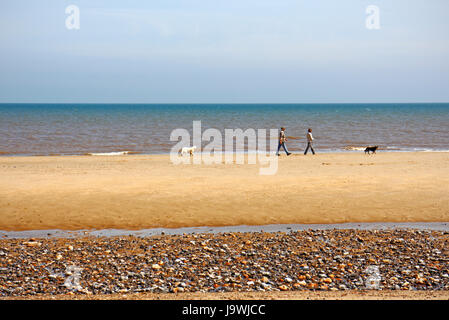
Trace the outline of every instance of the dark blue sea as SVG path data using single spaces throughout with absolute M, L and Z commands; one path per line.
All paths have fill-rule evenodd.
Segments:
M 192 131 L 192 121 L 201 120 L 202 129 L 215 128 L 224 133 L 224 129 L 266 129 L 286 127 L 286 134 L 290 138 L 287 143 L 290 150 L 299 152 L 305 148 L 305 135 L 308 128 L 313 128 L 316 152 L 359 152 L 366 146 L 378 145 L 384 151 L 449 151 L 449 103 L 437 103 L 369 104 L 358 104 L 0 104 L 0 155 L 73 155 L 123 152 L 149 154 L 161 154 L 169 152 L 176 141 L 170 141 L 170 134 L 174 129 L 183 128 Z

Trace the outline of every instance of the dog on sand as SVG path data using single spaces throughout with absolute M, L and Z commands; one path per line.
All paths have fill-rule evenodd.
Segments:
M 376 151 L 378 148 L 378 146 L 374 146 L 372 147 L 366 147 L 365 151 L 364 149 L 365 155 L 366 153 L 370 154 L 370 152 L 375 153 L 376 153 Z
M 189 154 L 190 154 L 191 157 L 193 155 L 196 148 L 196 146 L 192 146 L 194 147 L 183 147 L 181 150 L 181 155 L 183 156 Z

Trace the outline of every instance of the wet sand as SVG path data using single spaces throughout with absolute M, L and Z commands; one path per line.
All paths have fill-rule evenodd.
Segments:
M 124 236 L 147 237 L 162 235 L 206 234 L 210 233 L 215 234 L 219 233 L 240 232 L 246 233 L 251 232 L 267 232 L 271 233 L 280 232 L 286 232 L 316 230 L 342 230 L 346 229 L 357 230 L 397 230 L 442 231 L 449 232 L 449 222 L 430 222 L 426 223 L 418 222 L 407 222 L 403 223 L 385 222 L 379 222 L 377 223 L 354 223 L 332 224 L 284 224 L 262 225 L 246 225 L 234 226 L 212 227 L 208 226 L 200 227 L 166 228 L 157 228 L 136 230 L 114 229 L 87 230 L 62 230 L 58 229 L 46 230 L 4 231 L 0 230 L 0 238 L 9 239 L 32 238 L 73 238 L 90 236 L 95 237 L 111 237 Z
M 259 176 L 259 164 L 173 165 L 167 155 L 73 156 L 39 157 L 0 157 L 0 230 L 11 231 L 60 229 L 65 230 L 118 229 L 135 230 L 154 228 L 210 227 L 279 224 L 323 224 L 371 222 L 449 222 L 449 198 L 446 193 L 449 182 L 449 153 L 427 152 L 416 153 L 406 152 L 379 153 L 369 156 L 362 153 L 329 154 L 280 156 L 277 174 L 270 176 Z

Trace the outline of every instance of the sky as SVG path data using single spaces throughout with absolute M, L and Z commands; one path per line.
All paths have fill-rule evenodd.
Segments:
M 0 103 L 327 103 L 449 102 L 449 0 L 443 0 L 213 0 L 126 0 L 1 0 L 0 5 Z M 67 28 L 66 21 L 71 15 L 65 11 L 70 4 L 79 8 L 79 29 Z M 366 24 L 372 15 L 365 10 L 371 5 L 378 7 L 379 29 L 369 29 Z

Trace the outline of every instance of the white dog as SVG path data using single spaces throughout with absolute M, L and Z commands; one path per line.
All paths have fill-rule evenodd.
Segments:
M 183 147 L 181 150 L 181 155 L 184 156 L 184 154 L 190 154 L 192 156 L 196 148 L 196 146 L 192 146 L 194 147 Z

